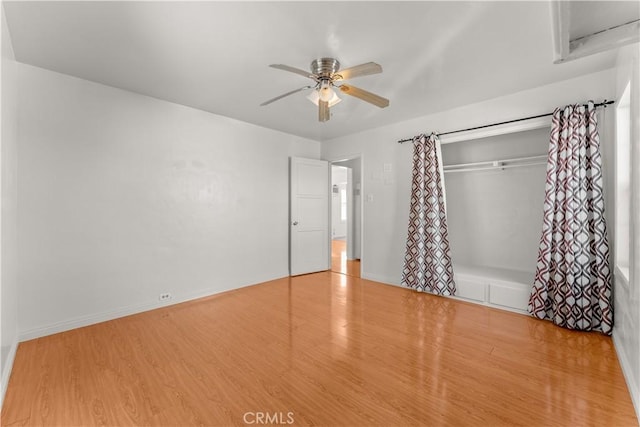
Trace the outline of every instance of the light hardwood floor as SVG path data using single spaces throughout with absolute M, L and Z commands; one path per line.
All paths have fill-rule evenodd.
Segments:
M 351 260 L 347 259 L 346 241 L 342 240 L 332 240 L 332 260 L 331 271 L 357 277 L 360 277 L 360 260 Z
M 638 425 L 611 339 L 597 333 L 572 332 L 529 317 L 333 273 L 325 272 L 278 280 L 26 342 L 20 344 L 2 412 L 1 425 L 167 425 L 240 425 L 255 421 L 255 412 L 267 413 L 283 423 L 293 421 L 293 425 L 360 426 L 378 425 L 515 426 L 627 426 Z

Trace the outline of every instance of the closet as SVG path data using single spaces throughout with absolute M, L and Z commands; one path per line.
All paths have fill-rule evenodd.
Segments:
M 458 298 L 474 302 L 525 313 L 535 273 L 539 240 L 541 233 L 546 171 L 546 161 L 550 128 L 547 124 L 537 126 L 533 129 L 452 142 L 442 139 L 442 146 L 449 236 Z

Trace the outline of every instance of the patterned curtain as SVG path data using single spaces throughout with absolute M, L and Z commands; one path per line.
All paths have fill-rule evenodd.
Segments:
M 444 183 L 439 138 L 433 133 L 429 136 L 421 135 L 413 139 L 414 148 L 412 178 L 412 188 L 406 249 L 402 279 L 402 284 L 419 291 L 425 291 L 441 295 L 452 295 L 456 293 L 450 252 L 445 205 Z
M 555 324 L 571 329 L 600 331 L 610 336 L 613 326 L 613 312 L 608 240 L 604 214 L 604 205 L 601 158 L 595 106 L 590 102 L 586 105 L 570 105 L 562 109 L 556 109 L 553 114 L 547 169 L 542 237 L 541 237 L 534 285 L 529 300 L 528 310 L 535 317 L 552 320 Z

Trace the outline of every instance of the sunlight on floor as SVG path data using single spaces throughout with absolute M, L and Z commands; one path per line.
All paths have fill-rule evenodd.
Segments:
M 332 240 L 332 265 L 331 270 L 335 272 L 344 274 L 356 277 L 360 277 L 360 259 L 351 260 L 347 259 L 347 254 L 346 241 L 342 240 Z

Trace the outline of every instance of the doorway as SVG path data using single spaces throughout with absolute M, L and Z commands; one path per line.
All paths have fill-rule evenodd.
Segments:
M 361 183 L 361 163 L 360 158 L 332 162 L 331 169 L 331 271 L 360 278 L 361 226 L 361 199 L 360 195 Z

